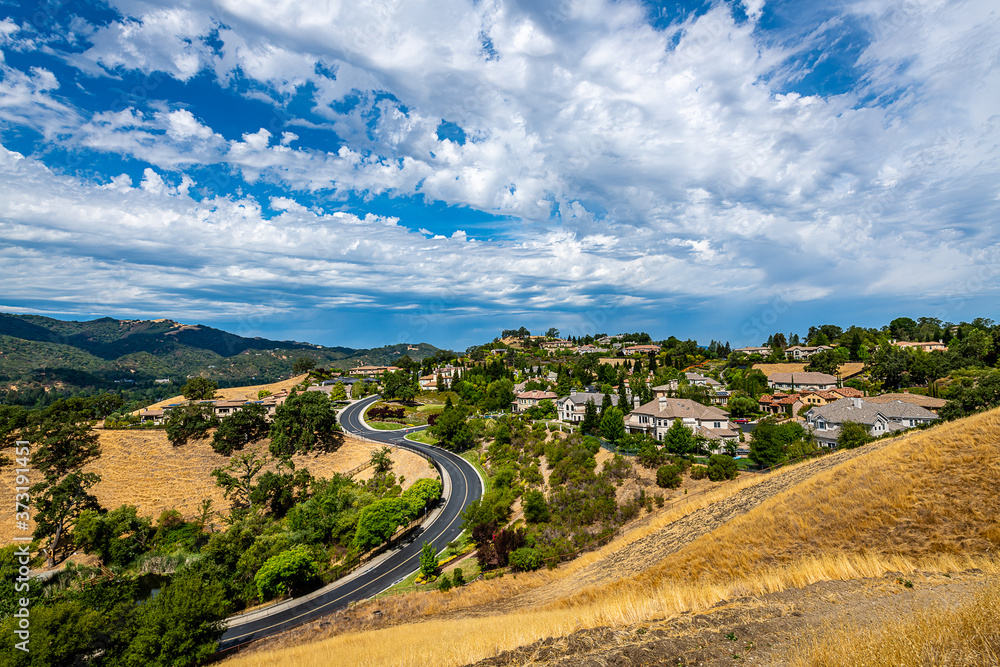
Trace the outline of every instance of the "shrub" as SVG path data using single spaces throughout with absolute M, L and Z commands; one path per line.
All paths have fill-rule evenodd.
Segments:
M 739 474 L 736 462 L 731 456 L 720 454 L 715 454 L 710 457 L 709 463 L 707 469 L 707 475 L 712 482 L 717 481 L 728 480 L 736 478 Z
M 681 477 L 682 467 L 676 464 L 668 464 L 660 467 L 657 471 L 656 477 L 657 485 L 663 488 L 668 488 L 675 489 L 681 486 L 682 481 Z
M 517 549 L 510 553 L 509 558 L 509 565 L 516 571 L 531 571 L 539 568 L 542 563 L 542 554 L 537 550 L 530 547 L 523 547 Z
M 463 570 L 460 568 L 455 568 L 453 572 L 453 578 L 455 587 L 461 586 L 465 583 Z
M 254 580 L 261 600 L 265 601 L 283 594 L 291 595 L 304 588 L 318 577 L 316 567 L 306 545 L 299 545 L 269 558 L 255 575 Z
M 693 480 L 699 480 L 704 479 L 709 476 L 708 467 L 701 465 L 693 465 L 690 470 L 690 475 Z
M 448 575 L 445 574 L 440 577 L 439 582 L 439 588 L 441 592 L 445 592 L 449 591 L 452 587 L 452 582 Z

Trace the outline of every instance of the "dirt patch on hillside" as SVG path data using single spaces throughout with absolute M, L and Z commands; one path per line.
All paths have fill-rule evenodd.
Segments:
M 973 570 L 949 576 L 931 573 L 915 573 L 904 578 L 892 573 L 879 578 L 844 581 L 822 581 L 800 589 L 790 589 L 774 594 L 723 601 L 703 614 L 688 614 L 621 627 L 581 630 L 565 637 L 548 638 L 476 663 L 474 667 L 511 667 L 525 665 L 547 665 L 565 667 L 660 666 L 694 665 L 716 667 L 738 664 L 782 665 L 805 642 L 846 627 L 877 627 L 890 618 L 897 618 L 920 609 L 943 609 L 970 602 L 982 587 L 999 579 Z
M 103 507 L 112 509 L 126 503 L 138 506 L 139 514 L 156 519 L 164 510 L 176 509 L 188 520 L 197 516 L 203 499 L 211 499 L 215 511 L 227 511 L 229 505 L 211 474 L 211 470 L 227 465 L 228 458 L 215 452 L 211 447 L 208 439 L 192 441 L 181 447 L 173 447 L 162 430 L 136 431 L 100 431 L 99 435 L 102 454 L 101 458 L 85 467 L 85 471 L 98 473 L 103 480 L 93 490 Z M 308 468 L 315 477 L 328 477 L 335 473 L 345 473 L 369 461 L 372 451 L 382 446 L 346 436 L 342 446 L 333 452 L 292 457 L 297 468 Z M 404 488 L 424 477 L 437 477 L 437 472 L 425 459 L 412 452 L 396 449 L 391 455 L 394 473 L 405 478 Z M 10 544 L 14 533 L 13 507 L 8 507 L 0 516 L 0 545 Z M 0 496 L 13 499 L 13 475 L 3 475 L 0 479 Z M 359 482 L 370 478 L 372 471 L 366 469 L 354 476 Z M 256 446 L 266 449 L 269 441 L 265 440 Z

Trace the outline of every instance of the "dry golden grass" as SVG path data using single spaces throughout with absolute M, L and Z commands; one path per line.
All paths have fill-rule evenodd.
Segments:
M 327 665 L 332 655 L 342 664 L 370 665 L 465 664 L 547 637 L 563 636 L 582 628 L 625 625 L 707 608 L 723 600 L 805 586 L 818 581 L 882 576 L 887 572 L 911 573 L 918 571 L 956 572 L 975 567 L 990 573 L 1000 572 L 996 556 L 1000 500 L 994 492 L 1000 482 L 1000 410 L 909 435 L 821 472 L 777 495 L 692 543 L 639 575 L 595 587 L 543 606 L 483 617 L 456 614 L 456 610 L 494 601 L 547 583 L 568 581 L 591 564 L 697 510 L 764 481 L 764 477 L 747 477 L 666 509 L 638 529 L 558 570 L 479 583 L 448 595 L 416 595 L 379 603 L 404 614 L 407 610 L 424 616 L 444 612 L 450 617 L 340 636 L 312 644 L 234 658 L 235 665 Z M 850 659 L 828 664 L 867 664 Z
M 912 572 L 918 569 L 936 569 L 943 572 L 955 572 L 975 566 L 993 572 L 1000 571 L 993 560 L 978 558 L 936 557 L 920 563 L 899 557 L 841 556 L 813 560 L 790 568 L 772 570 L 759 577 L 714 585 L 667 586 L 656 589 L 619 590 L 614 595 L 583 605 L 568 606 L 561 609 L 531 610 L 488 617 L 439 619 L 344 635 L 309 644 L 235 657 L 225 662 L 236 667 L 262 667 L 277 664 L 309 667 L 329 664 L 335 658 L 337 664 L 348 664 L 360 667 L 390 665 L 405 667 L 433 664 L 448 667 L 467 664 L 549 637 L 564 636 L 581 629 L 634 624 L 667 617 L 686 611 L 704 611 L 721 600 L 801 586 L 821 580 L 880 576 L 887 571 Z M 831 664 L 866 664 L 860 661 Z M 447 597 L 437 593 L 427 597 Z
M 211 447 L 208 439 L 192 441 L 181 447 L 172 447 L 163 430 L 97 430 L 102 453 L 98 460 L 86 466 L 85 471 L 98 473 L 103 480 L 93 490 L 103 507 L 114 508 L 126 503 L 138 506 L 140 514 L 156 519 L 163 510 L 175 509 L 188 518 L 196 517 L 203 499 L 212 499 L 215 511 L 228 510 L 229 505 L 210 473 L 213 469 L 227 465 L 228 458 L 215 452 Z M 292 458 L 297 468 L 308 468 L 315 477 L 328 477 L 337 472 L 344 473 L 368 461 L 372 451 L 380 446 L 346 436 L 343 445 L 334 452 L 311 455 L 297 455 Z M 406 487 L 422 477 L 438 476 L 426 460 L 416 454 L 403 450 L 395 450 L 392 455 L 395 474 L 404 476 Z M 0 514 L 0 545 L 9 544 L 13 535 L 13 512 L 11 507 Z M 4 474 L 0 479 L 0 497 L 13 498 L 13 476 Z M 371 471 L 363 471 L 354 478 L 360 481 L 370 477 Z M 264 440 L 258 446 L 266 449 L 268 441 Z
M 218 389 L 215 394 L 217 398 L 230 400 L 239 399 L 257 399 L 259 390 L 267 390 L 274 393 L 284 390 L 289 390 L 303 381 L 308 376 L 304 374 L 285 380 L 268 384 Z M 178 395 L 161 401 L 142 409 L 157 409 L 173 403 L 181 402 L 186 400 L 182 395 Z
M 838 667 L 842 665 L 865 665 L 869 667 L 922 667 L 930 664 L 938 667 L 965 666 L 1000 666 L 1000 583 L 993 582 L 982 589 L 973 601 L 950 608 L 936 608 L 920 607 L 902 618 L 891 620 L 877 626 L 832 628 L 812 641 L 803 642 L 791 657 L 789 664 L 795 667 Z
M 778 363 L 770 364 L 766 363 L 754 364 L 752 368 L 760 370 L 766 375 L 770 375 L 774 373 L 803 373 L 808 363 L 802 363 L 790 362 L 788 363 Z M 862 372 L 864 367 L 864 363 L 851 362 L 841 364 L 838 370 L 838 374 L 845 378 L 849 378 Z
M 642 575 L 642 581 L 716 581 L 723 577 L 744 577 L 772 565 L 824 554 L 869 552 L 899 554 L 918 558 L 941 553 L 960 554 L 988 553 L 996 549 L 1000 496 L 994 492 L 1000 482 L 1000 411 L 995 410 L 955 423 L 942 425 L 904 437 L 871 454 L 859 456 L 796 485 L 700 539 Z

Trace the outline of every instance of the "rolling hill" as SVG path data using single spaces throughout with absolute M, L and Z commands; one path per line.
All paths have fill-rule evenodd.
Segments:
M 655 512 L 603 548 L 557 568 L 474 583 L 449 593 L 419 593 L 374 601 L 276 639 L 227 662 L 238 667 L 272 664 L 318 665 L 333 654 L 347 665 L 475 665 L 482 667 L 525 665 L 679 665 L 784 664 L 818 665 L 995 664 L 1000 650 L 1000 560 L 1000 505 L 995 490 L 1000 483 L 1000 413 L 999 409 L 855 449 L 840 452 L 764 475 L 745 476 Z
M 150 385 L 154 380 L 166 378 L 183 383 L 187 376 L 203 375 L 225 386 L 275 381 L 290 374 L 295 360 L 304 356 L 313 359 L 317 367 L 348 368 L 363 364 L 388 364 L 405 354 L 418 361 L 438 350 L 430 344 L 399 344 L 371 349 L 328 347 L 307 343 L 244 337 L 207 326 L 183 324 L 167 319 L 143 320 L 120 320 L 107 317 L 83 322 L 59 320 L 41 316 L 0 313 L 0 381 L 6 389 L 42 387 L 62 389 L 109 388 Z

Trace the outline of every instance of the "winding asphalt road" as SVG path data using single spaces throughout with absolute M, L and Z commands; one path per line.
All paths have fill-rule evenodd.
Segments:
M 440 448 L 406 440 L 404 436 L 422 427 L 397 431 L 380 431 L 367 428 L 362 418 L 366 409 L 380 397 L 374 396 L 349 405 L 341 412 L 339 421 L 346 432 L 429 456 L 441 475 L 445 489 L 444 505 L 434 512 L 438 515 L 416 530 L 395 550 L 363 565 L 358 571 L 312 594 L 254 612 L 227 619 L 228 628 L 219 643 L 219 650 L 224 651 L 292 628 L 330 613 L 352 602 L 368 599 L 419 569 L 419 555 L 424 541 L 428 541 L 439 551 L 460 535 L 462 520 L 460 515 L 467 505 L 482 495 L 482 481 L 474 467 L 463 458 Z

